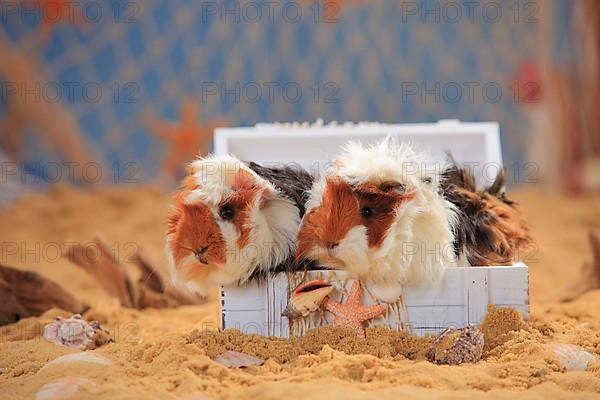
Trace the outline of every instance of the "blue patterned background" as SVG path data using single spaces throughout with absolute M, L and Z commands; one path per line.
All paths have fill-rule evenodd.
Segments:
M 411 2 L 394 1 L 358 2 L 340 2 L 335 23 L 315 22 L 314 8 L 319 7 L 322 13 L 336 10 L 332 4 L 293 3 L 304 12 L 299 21 L 292 23 L 282 18 L 282 8 L 290 2 L 277 3 L 274 21 L 270 22 L 264 12 L 259 22 L 235 21 L 230 14 L 224 23 L 218 15 L 208 15 L 206 7 L 235 8 L 235 2 L 217 2 L 156 0 L 131 2 L 111 1 L 79 2 L 93 3 L 103 11 L 99 22 L 91 24 L 60 23 L 53 25 L 47 39 L 40 38 L 40 28 L 31 15 L 3 15 L 0 37 L 38 65 L 48 80 L 63 85 L 67 82 L 98 83 L 103 90 L 99 102 L 85 101 L 80 90 L 75 90 L 75 98 L 60 101 L 74 117 L 83 141 L 95 159 L 104 164 L 135 162 L 140 166 L 139 178 L 144 182 L 155 182 L 169 149 L 168 143 L 152 134 L 144 115 L 177 124 L 185 98 L 195 99 L 199 123 L 217 121 L 236 126 L 266 121 L 310 121 L 320 117 L 327 121 L 429 122 L 444 118 L 456 118 L 466 121 L 498 121 L 502 129 L 503 148 L 506 162 L 523 161 L 523 147 L 528 125 L 521 105 L 514 101 L 510 85 L 521 63 L 537 59 L 540 49 L 560 49 L 563 33 L 568 27 L 570 5 L 562 0 L 543 4 L 554 9 L 554 21 L 545 24 L 543 10 L 535 11 L 530 1 L 481 1 L 472 23 L 464 13 L 456 23 L 445 19 L 441 9 L 451 3 L 467 11 L 466 3 L 445 1 Z M 215 94 L 202 101 L 203 87 L 216 83 L 231 88 L 248 86 L 248 97 L 255 97 L 250 87 L 253 82 L 264 88 L 265 82 L 278 82 L 280 87 L 293 82 L 303 90 L 298 102 L 287 101 L 278 89 L 270 102 L 265 89 L 256 103 L 243 96 L 238 103 L 230 93 L 222 100 Z M 39 127 L 26 130 L 18 157 L 28 162 L 61 158 L 60 143 L 41 143 Z M 422 101 L 419 94 L 403 96 L 403 89 L 413 84 L 434 88 L 438 81 L 442 97 L 437 101 L 431 93 Z M 440 7 L 438 23 L 433 16 L 406 15 L 408 3 L 421 7 Z M 483 97 L 482 86 L 491 82 L 503 88 L 502 97 L 496 103 Z M 503 15 L 494 23 L 485 20 L 481 11 L 488 2 L 502 8 Z M 469 101 L 465 82 L 478 82 L 473 102 Z M 10 98 L 2 100 L 0 115 L 5 118 L 10 109 Z M 462 98 L 453 102 L 456 93 L 454 83 L 463 88 Z M 532 12 L 537 22 L 527 23 L 523 19 Z M 543 34 L 543 26 L 552 26 L 549 37 Z M 315 82 L 319 89 L 319 98 L 315 101 Z M 521 11 L 515 22 L 514 7 Z M 129 12 L 133 21 L 123 22 Z M 264 2 L 258 2 L 262 9 L 269 10 Z M 240 2 L 238 7 L 248 7 L 248 2 Z M 335 102 L 325 102 L 328 93 Z M 5 82 L 12 79 L 0 73 Z M 127 95 L 136 102 L 125 102 Z

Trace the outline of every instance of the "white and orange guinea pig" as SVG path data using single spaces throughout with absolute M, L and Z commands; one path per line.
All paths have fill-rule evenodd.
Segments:
M 401 294 L 403 285 L 434 282 L 442 276 L 445 267 L 455 265 L 453 245 L 457 216 L 455 206 L 443 197 L 440 190 L 440 172 L 433 168 L 424 155 L 416 153 L 408 144 L 400 145 L 389 138 L 369 148 L 356 143 L 348 144 L 342 155 L 335 160 L 336 172 L 314 182 L 298 235 L 297 257 L 315 260 L 324 266 L 345 270 L 351 278 L 357 278 L 367 283 L 375 296 L 384 301 L 395 302 Z
M 166 245 L 173 284 L 180 284 L 204 296 L 214 287 L 242 284 L 255 276 L 282 268 L 290 268 L 294 259 L 295 240 L 313 178 L 301 168 L 279 167 L 265 167 L 255 163 L 246 163 L 229 156 L 211 156 L 191 162 L 181 190 L 174 197 L 167 230 Z

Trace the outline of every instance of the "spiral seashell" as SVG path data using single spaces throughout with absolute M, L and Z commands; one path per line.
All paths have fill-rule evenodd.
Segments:
M 455 329 L 449 328 L 443 331 L 430 346 L 427 355 L 427 359 L 431 362 L 438 364 L 455 365 L 461 364 L 467 362 L 473 363 L 479 361 L 482 355 L 484 344 L 484 335 L 477 326 L 468 326 L 461 329 Z
M 53 322 L 45 326 L 43 335 L 46 340 L 52 343 L 70 348 L 77 348 L 83 350 L 96 348 L 97 346 L 110 342 L 110 336 L 107 330 L 102 329 L 97 321 L 88 322 L 82 319 L 81 315 L 77 314 L 65 319 L 57 316 Z
M 324 280 L 312 280 L 297 287 L 290 296 L 287 307 L 281 314 L 291 319 L 292 318 L 305 317 L 318 309 L 325 298 L 327 296 L 331 293 L 334 288 L 332 284 Z
M 556 357 L 563 368 L 567 371 L 586 371 L 589 365 L 594 363 L 597 361 L 596 357 L 592 354 L 575 345 L 560 343 L 550 343 L 546 345 Z

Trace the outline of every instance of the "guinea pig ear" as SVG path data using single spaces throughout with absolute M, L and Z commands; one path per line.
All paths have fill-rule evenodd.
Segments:
M 409 200 L 414 197 L 414 192 L 412 191 L 409 192 L 405 184 L 400 182 L 394 181 L 386 181 L 378 184 L 378 190 L 385 194 L 404 199 Z
M 504 193 L 505 189 L 505 181 L 506 177 L 505 170 L 504 169 L 500 170 L 495 179 L 492 185 L 485 190 L 494 196 L 499 197 Z
M 273 199 L 275 194 L 275 190 L 268 186 L 267 186 L 260 191 L 259 205 L 259 209 L 263 209 L 269 201 Z
M 257 179 L 250 171 L 244 168 L 240 168 L 236 173 L 234 177 L 233 181 L 231 185 L 232 189 L 236 191 L 248 190 L 254 187 L 256 184 Z

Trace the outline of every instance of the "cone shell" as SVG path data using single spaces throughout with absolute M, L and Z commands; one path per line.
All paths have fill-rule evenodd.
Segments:
M 550 343 L 546 346 L 549 348 L 559 361 L 560 365 L 567 371 L 586 371 L 589 365 L 594 363 L 597 361 L 596 357 L 592 354 L 575 345 L 560 343 Z
M 298 286 L 292 293 L 288 301 L 288 305 L 283 314 L 289 318 L 305 317 L 318 309 L 325 298 L 327 296 L 331 293 L 334 288 L 332 284 L 324 280 L 312 280 Z

